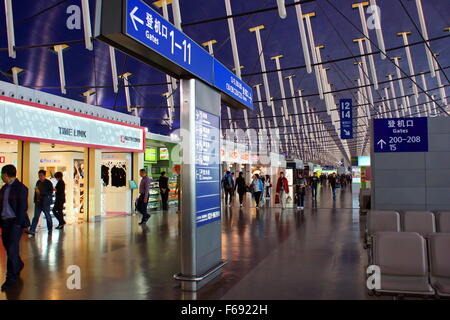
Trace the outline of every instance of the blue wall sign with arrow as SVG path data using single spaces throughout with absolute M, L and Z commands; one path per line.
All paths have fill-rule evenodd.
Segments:
M 374 119 L 374 152 L 428 152 L 428 127 L 427 118 L 423 117 L 419 118 L 401 118 L 379 119 Z

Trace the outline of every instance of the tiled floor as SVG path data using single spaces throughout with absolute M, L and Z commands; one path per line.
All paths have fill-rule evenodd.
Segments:
M 55 230 L 50 237 L 43 228 L 33 240 L 23 236 L 21 251 L 26 266 L 22 273 L 22 285 L 15 289 L 0 294 L 1 299 L 368 299 L 365 288 L 364 269 L 367 262 L 366 253 L 362 247 L 357 192 L 352 193 L 350 188 L 339 192 L 336 201 L 331 200 L 329 188 L 319 189 L 319 195 L 316 206 L 307 196 L 304 215 L 293 209 L 265 208 L 259 209 L 244 207 L 242 211 L 237 207 L 224 209 L 222 223 L 223 258 L 229 261 L 220 277 L 195 294 L 181 292 L 179 284 L 171 277 L 179 271 L 178 246 L 178 215 L 174 212 L 153 214 L 147 227 L 138 226 L 139 216 L 113 217 L 100 222 L 67 226 L 64 231 Z M 68 290 L 66 283 L 69 276 L 66 269 L 73 264 L 81 268 L 81 290 Z M 4 275 L 6 264 L 4 250 L 0 251 L 0 276 Z

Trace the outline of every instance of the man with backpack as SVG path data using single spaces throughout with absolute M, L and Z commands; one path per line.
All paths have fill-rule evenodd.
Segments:
M 226 173 L 222 179 L 222 181 L 221 181 L 223 189 L 225 193 L 225 205 L 229 207 L 231 207 L 233 191 L 234 191 L 234 181 L 230 172 L 231 171 L 226 171 Z

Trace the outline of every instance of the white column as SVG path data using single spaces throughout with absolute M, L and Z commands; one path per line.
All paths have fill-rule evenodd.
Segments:
M 31 142 L 25 141 L 18 141 L 17 168 L 17 176 L 21 181 L 24 185 L 28 187 L 28 214 L 31 219 L 34 215 L 34 194 L 36 182 L 38 179 L 38 173 L 40 165 L 40 143 Z

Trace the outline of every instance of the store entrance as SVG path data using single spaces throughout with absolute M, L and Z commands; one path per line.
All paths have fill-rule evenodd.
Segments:
M 66 202 L 64 208 L 64 213 L 65 219 L 67 224 L 83 222 L 87 220 L 87 216 L 84 203 L 85 193 L 84 149 L 80 147 L 69 146 L 65 145 L 40 143 L 40 156 L 35 160 L 39 166 L 39 170 L 46 170 L 46 178 L 50 180 L 55 188 L 57 181 L 55 177 L 55 172 L 61 172 L 65 183 Z M 0 139 L 0 170 L 4 165 L 11 164 L 18 168 L 18 140 Z M 36 182 L 38 181 L 38 172 L 35 172 L 30 179 L 30 185 L 27 185 L 30 193 L 34 192 Z M 0 187 L 3 186 L 3 181 L 0 181 Z M 31 218 L 33 213 L 29 212 Z
M 55 178 L 55 172 L 61 172 L 65 183 L 65 187 L 66 201 L 64 209 L 65 220 L 67 224 L 85 222 L 87 218 L 84 198 L 85 200 L 86 183 L 84 157 L 84 149 L 80 147 L 69 146 L 56 144 L 50 144 L 40 143 L 40 162 L 39 169 L 46 170 L 46 178 L 50 180 L 55 187 L 57 182 Z M 37 172 L 36 174 L 36 182 L 37 180 Z
M 18 161 L 17 163 L 18 151 L 18 142 L 14 140 L 6 139 L 0 139 L 0 170 L 6 165 L 11 164 L 15 166 L 17 169 Z M 0 178 L 0 189 L 4 184 L 4 183 Z

